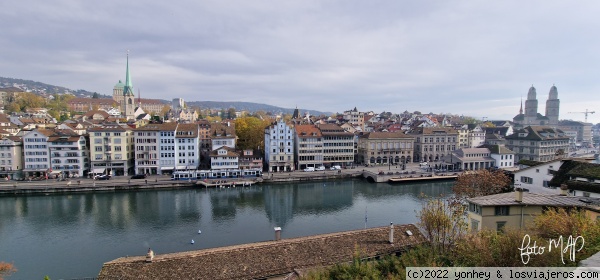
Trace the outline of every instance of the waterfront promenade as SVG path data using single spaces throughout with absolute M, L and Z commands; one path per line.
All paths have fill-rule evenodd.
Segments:
M 323 181 L 354 178 L 365 178 L 371 182 L 391 182 L 414 181 L 437 179 L 452 179 L 456 176 L 448 177 L 441 177 L 422 169 L 415 163 L 409 163 L 404 171 L 396 166 L 389 166 L 385 165 L 368 167 L 360 166 L 339 170 L 331 170 L 308 172 L 301 171 L 289 172 L 264 173 L 262 178 L 252 178 L 210 179 L 201 181 L 187 180 L 172 181 L 168 175 L 152 175 L 144 179 L 132 179 L 128 176 L 113 177 L 109 180 L 94 180 L 87 178 L 76 178 L 65 181 L 59 181 L 55 179 L 36 181 L 0 181 L 0 195 L 17 195 L 83 192 L 95 192 L 129 190 L 160 189 L 165 189 L 199 187 L 228 187 L 250 185 L 264 182 L 265 183 L 314 181 L 319 180 Z M 449 174 L 444 172 L 445 176 Z

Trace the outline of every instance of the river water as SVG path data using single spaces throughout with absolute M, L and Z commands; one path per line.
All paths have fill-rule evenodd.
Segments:
M 391 222 L 397 224 L 416 223 L 416 210 L 421 208 L 423 199 L 421 194 L 431 197 L 446 196 L 451 192 L 452 182 L 418 183 L 397 185 L 368 183 L 363 180 L 353 179 L 340 181 L 261 185 L 244 188 L 213 189 L 152 190 L 148 191 L 14 197 L 0 197 L 0 261 L 11 262 L 19 270 L 8 279 L 42 279 L 47 274 L 52 279 L 70 279 L 97 276 L 103 263 L 123 256 L 144 255 L 150 247 L 158 254 L 193 250 L 262 241 L 274 239 L 274 226 L 282 227 L 282 238 L 287 238 L 365 228 L 365 217 L 369 228 L 387 225 Z

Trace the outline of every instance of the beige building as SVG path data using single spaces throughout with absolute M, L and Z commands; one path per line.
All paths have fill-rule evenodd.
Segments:
M 563 131 L 567 132 L 568 131 L 577 133 L 575 140 L 577 144 L 580 144 L 585 147 L 592 143 L 592 124 L 583 122 L 567 120 L 561 120 L 559 124 L 558 128 Z
M 159 160 L 161 159 L 159 156 L 159 131 L 164 130 L 163 124 L 149 124 L 142 127 L 136 128 L 134 132 L 135 150 L 134 154 L 135 160 L 135 174 L 159 174 Z
M 371 132 L 358 136 L 358 143 L 357 160 L 359 164 L 365 164 L 374 165 L 378 164 L 383 165 L 395 165 L 409 162 L 413 159 L 414 147 L 414 137 L 400 132 Z
M 88 130 L 90 139 L 90 157 L 92 169 L 92 173 L 97 174 L 110 174 L 113 176 L 124 176 L 134 174 L 134 132 L 130 127 L 116 123 L 112 124 L 105 124 Z
M 337 165 L 342 166 L 349 166 L 353 165 L 355 151 L 354 134 L 347 132 L 342 128 L 335 124 L 322 124 L 317 126 L 320 130 L 323 137 L 323 162 L 326 167 Z
M 457 130 L 451 128 L 431 127 L 421 127 L 423 128 L 418 128 L 408 133 L 415 138 L 414 159 L 415 162 L 428 162 L 439 161 L 443 156 L 450 155 L 450 153 L 458 148 L 458 138 L 459 134 Z
M 581 201 L 579 197 L 574 197 L 559 195 L 550 195 L 516 191 L 517 192 L 496 194 L 487 196 L 468 198 L 468 218 L 469 228 L 473 231 L 478 231 L 482 229 L 502 230 L 507 227 L 522 229 L 532 222 L 535 217 L 547 209 L 554 207 L 571 209 L 574 208 L 582 208 L 587 210 L 589 217 L 597 218 L 597 207 L 591 207 L 587 204 Z
M 363 112 L 359 112 L 356 107 L 353 110 L 345 111 L 343 117 L 346 120 L 352 125 L 361 129 L 361 131 L 365 131 L 365 113 Z
M 294 137 L 295 139 L 295 150 L 296 170 L 300 169 L 301 170 L 310 167 L 318 167 L 323 165 L 323 137 L 320 130 L 315 125 L 296 125 Z
M 19 179 L 23 177 L 23 141 L 21 137 L 13 136 L 9 136 L 7 137 L 2 137 L 0 140 L 0 178 Z
M 561 130 L 548 127 L 538 126 L 529 126 L 518 130 L 513 134 L 506 137 L 506 147 L 514 152 L 515 152 L 515 162 L 519 162 L 521 160 L 530 160 L 542 162 L 550 161 L 559 158 L 564 157 L 569 150 L 569 137 Z
M 104 98 L 73 98 L 68 101 L 67 105 L 70 111 L 79 112 L 88 112 L 92 110 L 102 110 L 107 111 L 114 107 L 118 107 L 119 103 L 112 99 Z
M 487 148 L 463 148 L 452 152 L 451 155 L 452 158 L 449 156 L 444 157 L 443 160 L 450 170 L 460 169 L 465 170 L 472 170 L 487 169 L 495 166 L 496 160 L 491 157 L 491 151 Z

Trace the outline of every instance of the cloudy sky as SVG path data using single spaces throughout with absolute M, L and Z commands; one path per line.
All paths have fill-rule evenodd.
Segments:
M 135 91 L 140 90 L 142 97 L 168 99 L 182 96 L 185 100 L 232 101 L 256 102 L 289 108 L 297 107 L 338 113 L 356 106 L 361 111 L 414 111 L 462 114 L 491 119 L 508 119 L 518 113 L 521 98 L 525 97 L 530 86 L 536 86 L 542 115 L 550 87 L 556 84 L 561 102 L 561 119 L 584 120 L 583 114 L 568 114 L 588 110 L 599 111 L 589 117 L 589 122 L 600 123 L 600 1 L 403 1 L 340 1 L 330 0 L 266 1 L 188 0 L 154 1 L 7 0 L 0 2 L 0 76 L 32 80 L 111 95 L 115 83 L 125 78 L 126 51 L 130 50 L 130 63 Z

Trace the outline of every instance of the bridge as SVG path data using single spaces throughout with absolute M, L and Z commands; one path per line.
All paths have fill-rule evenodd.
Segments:
M 458 178 L 458 173 L 451 172 L 437 173 L 418 173 L 398 172 L 387 171 L 389 172 L 382 171 L 377 173 L 372 171 L 364 170 L 362 173 L 362 175 L 367 181 L 375 183 L 383 183 L 387 182 L 392 183 L 408 182 L 419 181 L 446 180 L 452 180 Z

